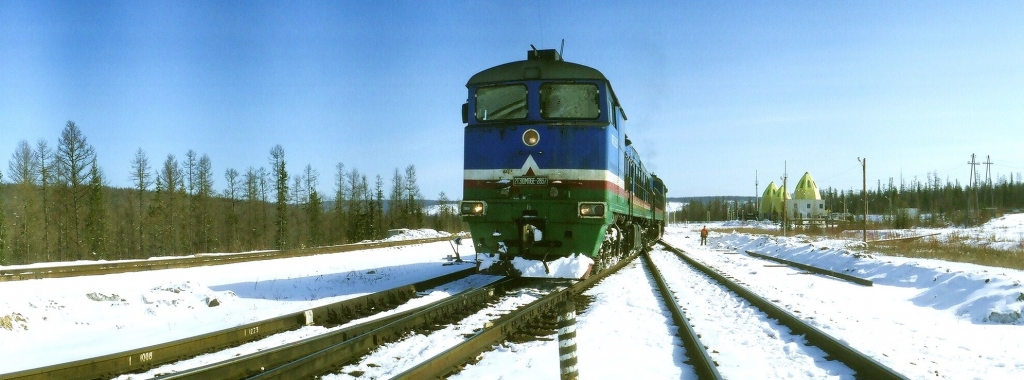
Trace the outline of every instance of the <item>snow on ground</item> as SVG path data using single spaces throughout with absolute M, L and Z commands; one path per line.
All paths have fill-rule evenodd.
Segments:
M 1019 317 L 1024 306 L 1024 271 L 940 261 L 886 256 L 866 251 L 847 240 L 813 240 L 802 236 L 785 238 L 713 232 L 706 247 L 698 246 L 699 225 L 669 227 L 665 240 L 686 250 L 700 260 L 744 282 L 751 289 L 912 379 L 1023 379 L 1024 321 Z M 0 282 L 0 373 L 9 372 L 130 349 L 234 326 L 416 281 L 463 267 L 441 265 L 454 248 L 448 242 L 218 266 L 72 278 Z M 577 319 L 580 378 L 693 378 L 667 313 L 654 293 L 638 262 L 586 292 L 595 300 Z M 849 379 L 848 374 L 801 352 L 814 349 L 787 343 L 779 355 L 777 345 L 728 340 L 752 325 L 770 335 L 786 336 L 770 322 L 718 308 L 696 322 L 698 328 L 717 332 L 706 340 L 714 356 L 782 355 L 774 369 L 762 369 L 752 362 L 729 370 L 743 377 L 831 376 Z M 553 340 L 523 343 L 507 343 L 484 355 L 479 363 L 468 366 L 456 378 L 526 379 L 558 379 L 558 346 Z M 819 275 L 809 275 L 734 252 L 747 249 L 873 279 L 876 285 L 865 287 Z M 681 285 L 678 272 L 671 272 L 677 299 L 697 316 L 695 297 L 717 297 L 719 289 Z M 1023 215 L 1009 215 L 977 230 L 1021 242 Z M 460 246 L 463 259 L 473 259 L 472 243 Z M 808 363 L 824 372 L 806 371 Z M 208 306 L 211 299 L 217 299 L 220 306 Z M 404 360 L 416 359 L 412 349 Z
M 813 346 L 809 346 L 802 336 L 792 334 L 788 327 L 783 326 L 727 289 L 709 280 L 707 276 L 678 259 L 674 254 L 659 249 L 651 252 L 652 261 L 659 267 L 669 286 L 673 290 L 695 331 L 706 346 L 714 348 L 709 353 L 718 365 L 718 371 L 727 379 L 748 379 L 761 378 L 812 379 L 852 377 L 852 370 L 840 363 L 826 359 L 825 351 Z M 732 322 L 724 325 L 721 320 Z
M 1007 379 L 1024 377 L 1024 365 L 1018 354 L 1024 347 L 1024 324 L 1019 317 L 1023 296 L 1024 271 L 942 261 L 885 256 L 831 247 L 853 245 L 843 241 L 811 241 L 805 236 L 782 238 L 757 237 L 748 235 L 712 233 L 707 247 L 697 246 L 697 226 L 674 230 L 665 240 L 686 247 L 697 258 L 735 277 L 763 296 L 773 300 L 827 332 L 911 378 L 984 379 Z M 727 253 L 749 249 L 794 261 L 860 276 L 875 281 L 874 287 L 862 287 L 819 275 L 801 275 L 799 271 L 788 268 L 768 267 L 769 263 L 743 255 Z
M 465 266 L 443 266 L 444 258 L 454 252 L 447 241 L 413 246 L 386 248 L 295 258 L 181 269 L 173 269 L 108 275 L 17 281 L 0 283 L 0 358 L 0 374 L 123 351 L 228 328 L 339 301 L 456 271 Z

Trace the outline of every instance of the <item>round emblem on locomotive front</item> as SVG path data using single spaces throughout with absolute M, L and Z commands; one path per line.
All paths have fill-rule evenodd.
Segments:
M 524 144 L 531 147 L 536 145 L 539 141 L 539 133 L 533 129 L 528 129 L 523 135 L 523 140 Z

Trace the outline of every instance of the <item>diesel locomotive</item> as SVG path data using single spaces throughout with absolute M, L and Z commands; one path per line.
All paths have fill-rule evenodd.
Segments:
M 545 273 L 537 277 L 550 277 L 549 263 L 569 258 L 586 267 L 567 277 L 585 277 L 609 266 L 622 257 L 652 244 L 663 235 L 666 217 L 666 186 L 658 177 L 648 172 L 627 135 L 626 116 L 607 78 L 595 68 L 564 61 L 558 50 L 527 50 L 527 59 L 503 64 L 475 73 L 467 83 L 468 99 L 461 109 L 465 132 L 463 200 L 460 204 L 460 214 L 469 226 L 477 253 L 500 257 L 498 269 L 532 277 L 537 273 L 523 273 L 515 263 L 524 261 L 542 264 Z

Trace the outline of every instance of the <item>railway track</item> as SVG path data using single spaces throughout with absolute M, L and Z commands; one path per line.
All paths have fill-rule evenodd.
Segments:
M 393 377 L 393 379 L 415 379 L 440 378 L 457 371 L 464 364 L 475 360 L 479 354 L 515 334 L 533 329 L 540 325 L 551 325 L 555 314 L 559 312 L 558 305 L 580 295 L 601 280 L 618 271 L 638 256 L 634 255 L 625 259 L 596 275 L 554 291 L 524 306 L 489 323 L 482 329 L 461 343 Z
M 907 378 L 870 357 L 832 337 L 771 302 L 755 294 L 739 283 L 688 256 L 681 250 L 661 241 L 662 246 L 674 256 L 696 270 L 702 273 L 765 314 L 769 318 L 774 319 L 791 330 L 793 335 L 802 335 L 809 345 L 813 345 L 825 352 L 830 359 L 839 361 L 854 371 L 857 378 L 870 379 L 905 379 Z M 650 256 L 645 253 L 645 260 L 652 275 L 656 281 L 668 308 L 672 311 L 675 322 L 680 327 L 679 334 L 686 348 L 690 363 L 695 369 L 701 379 L 717 379 L 721 378 L 716 369 L 717 365 L 712 361 L 694 329 L 675 300 L 675 295 Z
M 465 292 L 434 303 L 367 324 L 363 324 L 335 332 L 327 337 L 306 340 L 258 353 L 159 378 L 180 379 L 203 379 L 210 378 L 289 379 L 315 376 L 335 372 L 343 365 L 354 362 L 372 350 L 394 341 L 440 329 L 447 324 L 456 324 L 465 317 L 480 312 L 490 304 L 500 301 L 499 295 L 513 292 L 524 287 L 533 289 L 538 281 L 529 279 L 506 279 L 489 286 Z M 508 338 L 520 334 L 530 335 L 540 326 L 548 326 L 559 302 L 577 296 L 584 290 L 637 257 L 633 256 L 622 261 L 608 270 L 576 284 L 543 282 L 549 293 L 492 321 L 486 322 L 482 328 L 468 328 L 463 340 L 436 356 L 414 366 L 394 377 L 398 379 L 438 378 L 457 370 L 461 365 L 472 361 L 480 353 Z M 484 315 L 490 315 L 491 311 L 483 310 Z
M 312 325 L 325 326 L 335 326 L 394 308 L 417 296 L 417 292 L 467 277 L 476 272 L 476 267 L 466 269 L 416 283 L 397 287 L 376 293 L 365 295 L 291 314 L 180 340 L 82 360 L 0 375 L 1 379 L 84 379 L 107 378 L 118 375 L 142 371 L 164 364 L 182 360 L 202 354 L 265 338 L 271 335 Z M 344 340 L 362 330 L 356 329 L 339 333 Z M 231 378 L 216 376 L 204 378 Z
M 265 251 L 224 254 L 201 254 L 189 256 L 143 260 L 128 260 L 79 265 L 61 265 L 32 267 L 6 268 L 0 269 L 0 282 L 39 279 L 112 274 L 143 271 L 220 265 L 256 261 L 299 257 L 330 253 L 347 252 L 370 249 L 411 245 L 450 240 L 451 236 L 435 238 L 389 241 L 380 241 L 311 248 Z

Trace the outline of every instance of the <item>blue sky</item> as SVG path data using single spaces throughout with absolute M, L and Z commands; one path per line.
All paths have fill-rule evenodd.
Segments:
M 460 114 L 467 79 L 479 70 L 524 57 L 530 45 L 556 49 L 565 38 L 564 59 L 600 69 L 611 81 L 629 117 L 628 132 L 649 169 L 664 178 L 672 196 L 755 195 L 755 171 L 762 191 L 772 179 L 779 183 L 785 164 L 794 181 L 807 170 L 822 187 L 861 188 L 859 157 L 867 157 L 869 186 L 895 178 L 924 180 L 929 173 L 966 183 L 971 153 L 991 156 L 993 177 L 1024 174 L 1024 9 L 1019 2 L 682 2 L 558 1 L 478 2 L 421 1 L 265 2 L 194 2 L 188 1 L 80 2 L 0 1 L 0 169 L 5 170 L 18 141 L 45 139 L 53 146 L 66 122 L 73 119 L 94 146 L 110 185 L 129 187 L 130 161 L 140 147 L 155 168 L 171 153 L 181 160 L 189 149 L 211 156 L 218 190 L 224 187 L 223 170 L 267 166 L 271 146 L 282 144 L 290 173 L 297 173 L 308 164 L 320 172 L 321 190 L 333 194 L 334 166 L 340 162 L 373 178 L 381 174 L 388 188 L 393 171 L 414 163 L 423 196 L 434 199 L 442 191 L 453 199 L 461 197 L 463 127 Z

